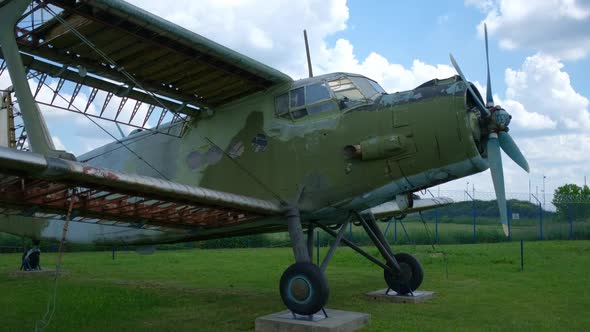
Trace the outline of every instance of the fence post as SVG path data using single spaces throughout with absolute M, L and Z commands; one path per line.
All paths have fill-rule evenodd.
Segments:
M 388 229 L 390 228 L 392 220 L 395 218 L 391 217 L 390 217 L 386 227 L 384 233 L 383 233 L 385 238 L 387 238 Z
M 539 219 L 540 225 L 539 223 L 540 231 L 540 240 L 543 240 L 544 236 L 543 235 L 543 212 L 541 203 L 539 203 Z
M 112 248 L 112 260 L 115 260 L 116 246 L 113 245 Z
M 476 213 L 475 200 L 472 200 L 473 219 L 473 242 L 475 243 L 477 242 L 476 231 Z
M 509 201 L 507 201 L 507 215 L 508 237 L 508 241 L 511 241 L 511 223 L 512 217 L 510 205 Z
M 438 228 L 439 216 L 439 212 L 438 208 L 436 209 L 435 210 L 435 243 L 437 244 L 439 243 L 438 236 Z
M 574 239 L 573 220 L 573 212 L 571 204 L 568 204 L 568 210 L 569 228 L 569 239 L 572 240 Z

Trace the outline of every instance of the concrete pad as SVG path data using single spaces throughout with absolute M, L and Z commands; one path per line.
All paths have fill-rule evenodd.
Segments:
M 288 310 L 260 317 L 255 320 L 255 331 L 260 332 L 272 332 L 276 331 L 285 332 L 301 332 L 305 331 L 316 332 L 348 332 L 356 331 L 366 326 L 370 323 L 370 314 L 330 309 L 326 309 L 327 319 L 321 311 L 312 316 L 305 316 L 297 315 L 295 319 L 292 313 Z
M 54 277 L 56 273 L 56 269 L 49 269 L 47 270 L 38 270 L 26 271 L 22 270 L 12 271 L 8 273 L 8 277 L 11 278 L 16 278 L 39 277 Z M 65 270 L 61 270 L 60 272 L 60 276 L 70 275 L 69 271 Z
M 386 294 L 387 289 L 384 289 L 375 291 L 366 294 L 368 297 L 374 300 L 379 300 L 397 303 L 421 303 L 433 298 L 435 293 L 431 291 L 420 291 L 418 290 L 413 292 L 413 296 L 410 294 L 402 295 L 398 295 L 395 291 L 391 290 Z

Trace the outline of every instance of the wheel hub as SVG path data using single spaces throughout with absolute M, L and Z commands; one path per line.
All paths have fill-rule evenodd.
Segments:
M 305 278 L 301 277 L 294 277 L 291 281 L 289 288 L 291 294 L 295 301 L 302 303 L 309 299 L 311 292 L 311 286 Z
M 400 283 L 405 284 L 409 282 L 411 280 L 412 276 L 412 269 L 410 265 L 404 262 L 400 262 L 399 264 L 400 270 L 396 275 L 397 278 Z

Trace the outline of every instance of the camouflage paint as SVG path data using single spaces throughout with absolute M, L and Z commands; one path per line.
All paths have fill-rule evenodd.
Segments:
M 314 219 L 329 223 L 341 222 L 350 209 L 363 210 L 393 199 L 396 194 L 412 192 L 485 170 L 488 166 L 476 147 L 473 120 L 466 108 L 466 85 L 455 77 L 444 80 L 434 80 L 410 91 L 384 95 L 373 104 L 361 105 L 343 112 L 336 108 L 332 111 L 310 115 L 294 120 L 275 116 L 274 98 L 294 87 L 331 77 L 326 75 L 273 87 L 219 108 L 210 116 L 195 120 L 183 137 L 179 138 L 145 132 L 131 134 L 123 142 L 171 181 L 259 198 L 291 202 L 295 199 L 298 188 L 304 186 L 305 190 L 300 204 L 303 219 Z M 161 175 L 117 143 L 112 143 L 77 158 L 91 165 L 156 177 Z M 365 160 L 345 157 L 344 150 L 346 146 L 363 144 L 367 147 L 378 142 L 377 138 L 391 136 L 403 139 L 403 150 L 382 157 Z M 187 232 L 177 240 L 198 239 L 231 234 L 225 232 L 251 233 L 281 230 L 283 222 L 279 216 L 249 224 L 218 230 L 213 229 Z M 145 236 L 143 230 L 134 229 L 137 240 Z

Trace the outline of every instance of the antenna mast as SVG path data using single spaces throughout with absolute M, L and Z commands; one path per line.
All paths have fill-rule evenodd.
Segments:
M 304 39 L 305 43 L 307 60 L 308 66 L 309 78 L 313 77 L 313 73 L 312 68 L 310 53 L 307 35 L 305 28 L 303 32 L 304 34 Z

